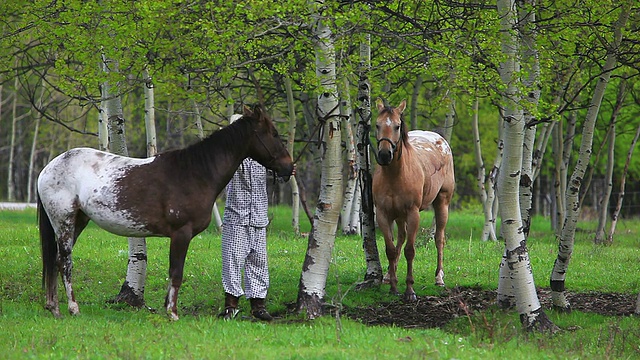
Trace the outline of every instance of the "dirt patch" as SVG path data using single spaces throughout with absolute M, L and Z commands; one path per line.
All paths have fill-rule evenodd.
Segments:
M 459 288 L 448 289 L 442 296 L 419 296 L 415 303 L 405 303 L 400 300 L 387 303 L 381 303 L 374 306 L 351 308 L 344 308 L 342 312 L 345 316 L 359 321 L 367 325 L 387 326 L 392 325 L 405 328 L 441 328 L 455 318 L 486 309 L 496 304 L 496 290 L 492 291 L 473 288 Z M 567 292 L 567 298 L 574 310 L 612 316 L 628 316 L 634 314 L 636 295 L 594 292 L 582 293 L 573 293 Z M 551 295 L 549 289 L 538 289 L 538 295 L 543 309 L 547 310 L 551 308 Z

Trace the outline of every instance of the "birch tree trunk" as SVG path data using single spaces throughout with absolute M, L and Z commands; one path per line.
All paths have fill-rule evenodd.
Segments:
M 287 145 L 288 152 L 293 156 L 294 145 L 297 121 L 296 117 L 293 93 L 291 84 L 291 80 L 289 77 L 285 77 L 284 82 L 286 92 L 289 116 L 289 123 Z M 292 195 L 292 226 L 297 236 L 300 235 L 299 215 L 300 211 L 300 195 L 297 180 L 295 176 L 290 179 L 290 183 Z
M 519 95 L 517 75 L 520 71 L 520 65 L 517 59 L 518 53 L 518 41 L 514 32 L 516 21 L 516 9 L 515 0 L 498 0 L 497 5 L 503 33 L 502 51 L 506 58 L 499 68 L 501 78 L 506 87 L 503 97 L 505 106 L 503 115 L 504 155 L 498 181 L 498 196 L 502 226 L 502 232 L 505 239 L 505 250 L 500 270 L 500 281 L 498 291 L 498 299 L 500 303 L 510 305 L 514 302 L 524 328 L 545 331 L 555 331 L 557 327 L 548 318 L 541 307 L 537 294 L 526 244 L 526 238 L 522 230 L 523 224 L 520 210 L 519 197 L 520 174 L 522 167 L 525 126 L 523 109 L 518 105 Z M 509 280 L 507 284 L 510 289 L 506 290 L 505 279 Z
M 348 235 L 359 234 L 359 217 L 356 219 L 352 219 L 354 203 L 359 203 L 355 200 L 358 195 L 356 191 L 357 185 L 357 171 L 356 154 L 354 142 L 354 138 L 352 128 L 352 111 L 349 93 L 349 88 L 348 79 L 344 78 L 343 85 L 340 90 L 341 105 L 340 110 L 346 147 L 347 163 L 346 167 L 347 177 L 347 182 L 344 194 L 344 199 L 340 219 L 342 232 Z
M 538 106 L 540 95 L 540 88 L 539 79 L 540 69 L 536 41 L 535 23 L 536 19 L 534 8 L 535 0 L 518 0 L 518 32 L 521 44 L 520 49 L 523 73 L 527 75 L 522 82 L 527 95 L 526 97 L 527 105 L 523 114 L 525 123 L 522 166 L 520 180 L 520 209 L 523 222 L 523 230 L 525 237 L 528 237 L 531 221 L 531 214 L 534 178 L 533 169 L 533 154 L 536 134 L 535 115 Z
M 616 101 L 611 116 L 608 137 L 608 148 L 605 177 L 606 184 L 606 188 L 600 201 L 599 218 L 598 224 L 595 235 L 594 243 L 599 244 L 606 242 L 610 245 L 609 238 L 605 235 L 605 230 L 609 212 L 609 204 L 613 186 L 613 179 L 615 155 L 616 129 L 617 118 L 623 105 L 626 94 L 626 87 L 627 83 L 624 77 L 620 79 L 620 81 Z
M 607 51 L 607 55 L 602 72 L 597 81 L 591 102 L 583 125 L 582 140 L 578 159 L 567 187 L 566 202 L 565 208 L 566 218 L 560 235 L 558 252 L 550 278 L 550 282 L 553 307 L 569 312 L 571 308 L 565 293 L 565 283 L 566 275 L 573 250 L 575 233 L 579 212 L 579 194 L 582 181 L 591 156 L 593 137 L 593 131 L 604 93 L 612 72 L 617 62 L 617 53 L 622 37 L 622 32 L 630 15 L 631 0 L 622 1 L 619 17 L 613 27 L 614 35 L 613 41 Z
M 455 123 L 455 99 L 449 89 L 446 96 L 447 101 L 447 111 L 445 114 L 445 118 L 443 132 L 443 136 L 450 145 L 451 143 L 452 130 Z M 450 77 L 454 78 L 453 71 L 452 69 Z M 433 223 L 435 224 L 435 220 Z
M 341 206 L 342 194 L 341 122 L 340 118 L 336 79 L 335 50 L 331 31 L 326 20 L 320 16 L 321 12 L 320 7 L 324 6 L 324 1 L 315 1 L 308 3 L 311 9 L 315 39 L 314 44 L 316 55 L 316 74 L 321 86 L 317 110 L 319 119 L 323 124 L 323 142 L 325 151 L 323 155 L 320 192 L 313 223 L 308 242 L 308 246 L 301 274 L 296 308 L 298 312 L 306 311 L 307 318 L 312 319 L 322 315 L 322 305 L 324 301 L 326 281 L 332 254 Z
M 417 126 L 418 100 L 421 88 L 423 83 L 423 79 L 421 74 L 418 74 L 414 83 L 413 88 L 411 99 L 410 108 L 410 123 L 411 129 L 417 129 Z
M 128 238 L 129 250 L 129 257 L 126 277 L 121 287 L 120 291 L 112 301 L 118 303 L 123 302 L 136 307 L 141 307 L 145 305 L 144 296 L 144 289 L 146 277 L 147 259 L 146 238 Z M 107 128 L 109 149 L 112 153 L 125 156 L 128 156 L 128 150 L 126 145 L 125 128 L 125 121 L 122 108 L 121 99 L 116 86 L 112 87 L 108 82 L 103 83 L 103 99 L 105 114 L 107 121 Z M 117 61 L 112 61 L 103 56 L 103 68 L 105 72 L 118 72 L 118 65 Z M 145 91 L 150 88 L 146 86 Z
M 35 160 L 37 149 L 37 142 L 42 115 L 40 111 L 35 111 L 35 125 L 32 144 L 30 152 L 28 172 L 28 177 L 27 202 L 35 202 L 35 198 L 34 193 L 38 192 L 36 189 L 37 185 L 35 180 L 34 182 L 35 174 Z M 40 97 L 38 98 L 38 102 L 36 106 L 39 109 L 43 109 L 44 96 L 46 88 L 46 82 L 42 80 Z
M 106 99 L 110 96 L 104 91 L 106 90 L 104 84 L 101 87 L 101 96 L 102 100 L 99 106 L 98 127 L 98 150 L 109 152 L 109 136 L 107 126 L 108 120 L 106 108 Z
M 19 84 L 18 79 L 18 75 L 14 79 L 14 91 L 12 103 L 12 116 L 10 136 L 9 153 L 7 177 L 7 200 L 10 202 L 15 201 L 15 192 L 16 188 L 15 183 L 14 169 L 16 140 L 16 135 L 18 118 L 17 113 L 18 86 Z
M 485 166 L 482 158 L 482 154 L 478 122 L 478 111 L 479 101 L 477 97 L 473 105 L 472 129 L 474 141 L 474 151 L 476 163 L 478 171 L 477 176 L 477 184 L 481 203 L 483 207 L 483 212 L 485 220 L 481 237 L 482 241 L 493 240 L 497 240 L 495 229 L 495 218 L 492 211 L 492 202 L 488 201 L 489 196 L 488 196 L 486 184 L 488 183 Z
M 608 235 L 607 242 L 611 244 L 613 243 L 613 238 L 615 231 L 625 192 L 626 176 L 628 172 L 629 166 L 635 147 L 640 136 L 640 124 L 636 131 L 636 133 L 633 139 L 628 152 L 623 171 L 621 175 L 619 195 L 615 210 L 612 215 L 612 220 L 610 229 Z
M 605 174 L 605 178 L 606 186 L 600 200 L 600 207 L 598 210 L 598 223 L 595 234 L 594 241 L 595 244 L 602 244 L 605 240 L 605 229 L 609 213 L 608 208 L 609 200 L 611 195 L 613 184 L 613 173 L 615 157 L 615 141 L 616 131 L 615 120 L 612 118 L 608 133 L 608 145 L 607 160 Z
M 383 273 L 376 241 L 375 219 L 372 190 L 372 177 L 370 153 L 370 146 L 371 106 L 370 85 L 368 77 L 371 66 L 370 34 L 365 34 L 365 39 L 360 45 L 360 54 L 358 90 L 357 98 L 359 102 L 357 113 L 358 118 L 357 135 L 357 155 L 359 178 L 361 193 L 361 208 L 360 213 L 364 255 L 365 255 L 366 269 L 363 282 L 357 284 L 357 289 L 364 289 L 370 287 L 377 287 L 382 283 Z

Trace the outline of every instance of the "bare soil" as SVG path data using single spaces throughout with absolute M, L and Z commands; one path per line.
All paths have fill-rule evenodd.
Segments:
M 449 289 L 441 296 L 418 296 L 418 300 L 414 303 L 406 303 L 400 300 L 365 307 L 347 308 L 342 309 L 343 315 L 368 325 L 377 326 L 388 326 L 392 325 L 405 328 L 441 328 L 457 317 L 470 315 L 477 311 L 485 310 L 496 304 L 496 291 L 492 291 L 473 288 L 458 288 Z M 636 295 L 594 292 L 582 293 L 575 293 L 567 292 L 567 298 L 573 310 L 610 316 L 629 316 L 634 314 Z M 549 289 L 538 289 L 538 294 L 543 310 L 551 309 L 551 295 Z

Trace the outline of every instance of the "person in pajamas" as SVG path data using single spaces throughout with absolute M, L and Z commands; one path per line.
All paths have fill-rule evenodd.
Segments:
M 218 315 L 226 320 L 232 319 L 237 315 L 239 298 L 243 295 L 250 300 L 252 317 L 264 321 L 271 321 L 272 317 L 266 309 L 265 301 L 269 285 L 269 277 L 266 240 L 266 228 L 269 222 L 267 214 L 268 202 L 266 183 L 266 168 L 251 158 L 245 158 L 227 186 L 227 194 L 223 218 L 222 237 L 222 281 L 225 294 L 225 309 Z M 242 116 L 234 115 L 231 119 L 231 124 Z

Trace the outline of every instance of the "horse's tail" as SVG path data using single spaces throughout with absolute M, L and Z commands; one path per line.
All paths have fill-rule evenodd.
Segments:
M 43 288 L 47 289 L 57 281 L 57 271 L 58 273 L 57 262 L 58 248 L 55 237 L 55 233 L 49 217 L 44 208 L 41 200 L 39 194 L 37 194 L 37 208 L 40 238 L 41 243 L 43 267 L 42 270 L 42 284 Z

